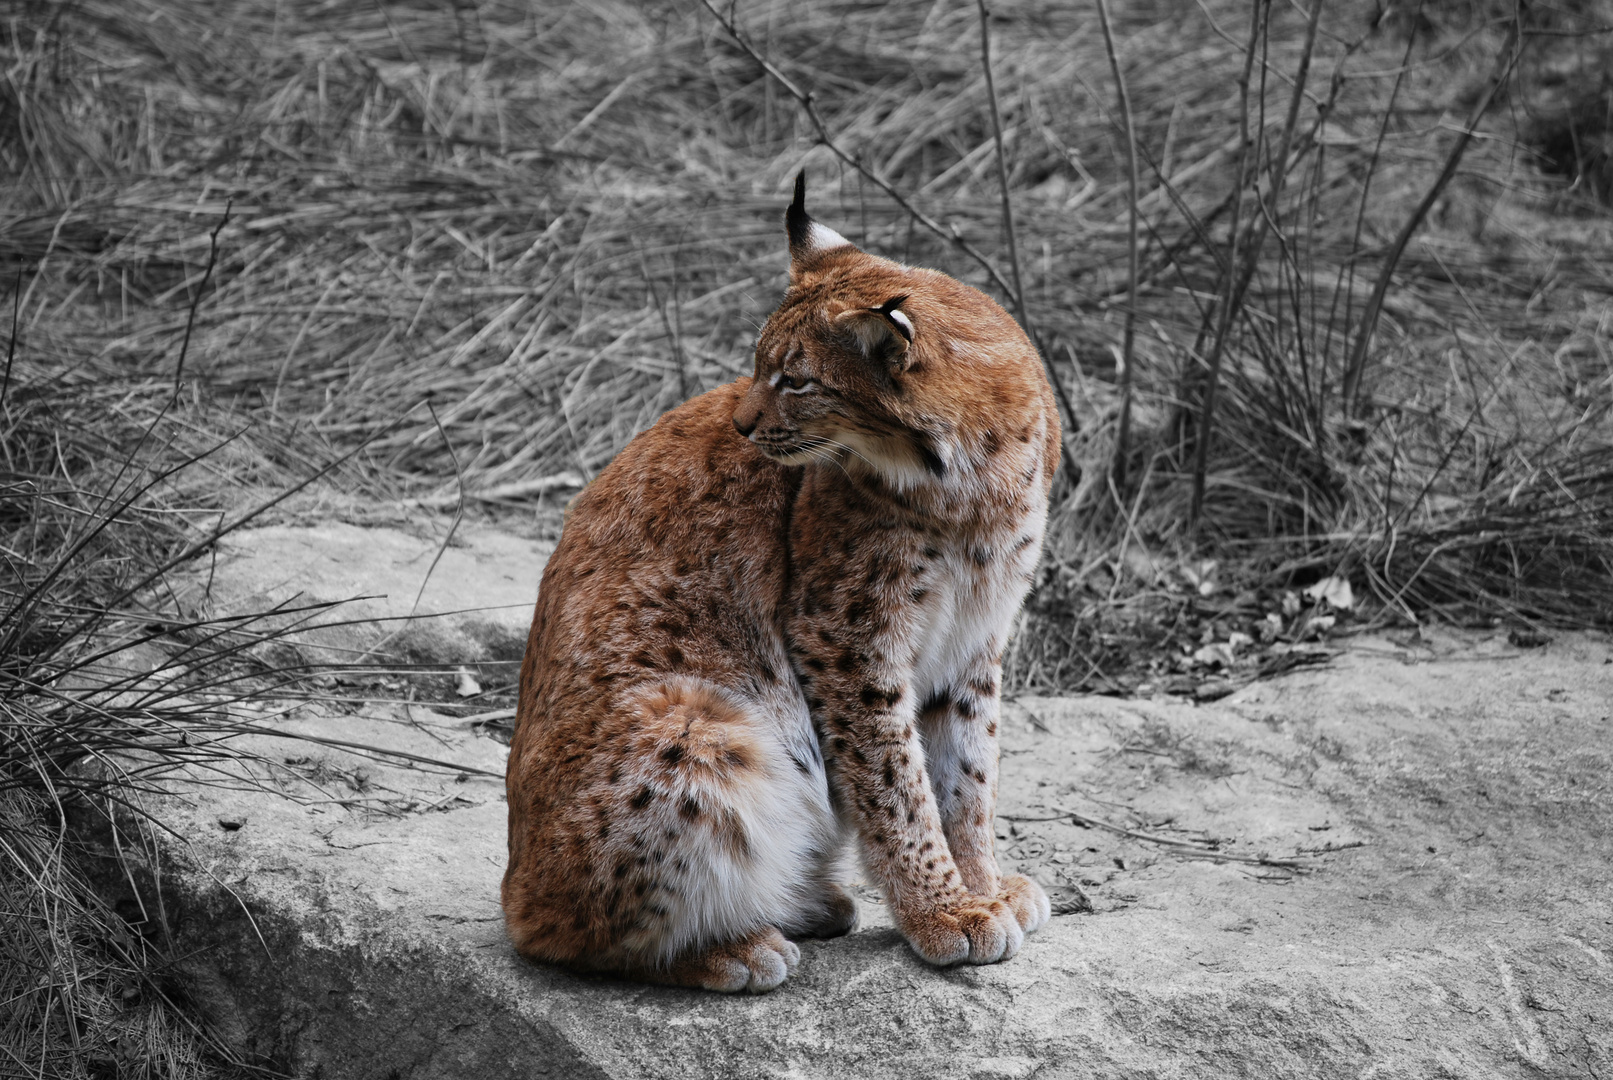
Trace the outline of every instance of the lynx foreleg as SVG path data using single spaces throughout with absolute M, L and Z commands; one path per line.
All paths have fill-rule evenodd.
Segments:
M 899 927 L 916 952 L 933 964 L 990 963 L 1015 955 L 1023 938 L 1022 924 L 1011 902 L 992 891 L 981 895 L 969 889 L 952 858 L 924 761 L 924 750 L 908 680 L 846 665 L 848 678 L 823 677 L 811 689 L 814 713 L 821 721 L 825 754 L 834 781 L 860 833 L 865 863 L 885 888 Z
M 998 686 L 1001 669 L 994 658 L 981 657 L 948 686 L 929 695 L 918 718 L 926 762 L 948 846 L 967 889 L 980 895 L 995 895 L 1000 889 L 1000 875 L 994 848 L 994 828 L 998 775 Z
M 1000 663 L 995 656 L 981 656 L 947 687 L 930 695 L 919 716 L 927 763 L 947 843 L 967 889 L 976 894 L 997 897 L 1010 905 L 1021 928 L 1028 932 L 1043 926 L 1051 913 L 1046 894 L 1038 884 L 1018 874 L 1002 878 L 995 854 L 995 807 L 997 792 L 999 752 L 998 744 Z

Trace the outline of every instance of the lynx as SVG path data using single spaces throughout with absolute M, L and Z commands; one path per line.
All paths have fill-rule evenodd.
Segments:
M 759 335 L 753 374 L 687 401 L 635 438 L 576 499 L 542 581 L 520 677 L 518 712 L 508 765 L 509 859 L 501 894 L 509 935 L 520 954 L 574 969 L 728 992 L 773 990 L 800 961 L 794 938 L 836 936 L 855 929 L 857 904 L 835 880 L 851 835 L 910 947 L 933 965 L 1007 960 L 1050 915 L 1046 894 L 1029 878 L 1000 875 L 993 848 L 1001 655 L 1038 560 L 1061 431 L 1036 351 L 998 304 L 948 276 L 870 256 L 806 214 L 801 176 L 785 216 L 790 262 L 788 292 Z

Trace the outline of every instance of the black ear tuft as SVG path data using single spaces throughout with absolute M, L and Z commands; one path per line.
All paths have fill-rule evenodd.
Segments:
M 793 200 L 786 212 L 786 225 L 788 240 L 791 248 L 804 248 L 808 243 L 812 221 L 806 212 L 804 204 L 805 192 L 805 174 L 803 169 L 798 174 L 795 181 Z
M 796 177 L 793 200 L 785 214 L 790 258 L 790 278 L 792 285 L 798 282 L 802 274 L 811 268 L 820 254 L 842 248 L 854 248 L 847 239 L 835 231 L 813 220 L 805 210 L 805 178 L 804 170 Z

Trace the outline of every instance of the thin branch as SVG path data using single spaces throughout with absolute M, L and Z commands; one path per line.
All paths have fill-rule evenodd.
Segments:
M 1134 126 L 1128 90 L 1117 57 L 1106 0 L 1096 0 L 1106 51 L 1117 92 L 1125 146 L 1129 187 L 1128 258 L 1128 287 L 1120 373 L 1121 410 L 1112 471 L 1116 491 L 1124 491 L 1129 451 L 1133 390 L 1133 370 L 1135 351 L 1135 327 L 1139 281 L 1139 177 Z
M 1364 311 L 1344 377 L 1341 402 L 1346 418 L 1354 413 L 1369 348 L 1391 279 L 1410 239 L 1455 173 L 1480 121 L 1487 112 L 1520 58 L 1527 41 L 1520 12 L 1513 20 L 1511 49 L 1497 60 L 1497 69 L 1483 95 L 1474 107 L 1449 153 L 1442 171 L 1403 226 L 1386 256 Z
M 1265 856 L 1250 856 L 1221 851 L 1201 841 L 1165 837 L 1132 829 L 1098 818 L 1071 810 L 1063 810 L 1055 814 L 1043 816 L 1019 815 L 997 815 L 1005 820 L 1020 822 L 1069 821 L 1078 827 L 1099 829 L 1136 841 L 1158 845 L 1175 854 L 1186 857 L 1273 867 L 1302 873 L 1312 870 L 1312 866 L 1298 858 L 1273 858 Z
M 1224 342 L 1258 267 L 1265 240 L 1279 213 L 1279 202 L 1290 171 L 1289 157 L 1314 50 L 1323 3 L 1315 0 L 1310 14 L 1306 38 L 1293 84 L 1293 91 L 1279 146 L 1271 165 L 1272 173 L 1267 199 L 1260 200 L 1258 190 L 1259 161 L 1257 152 L 1252 174 L 1244 173 L 1245 156 L 1240 155 L 1238 202 L 1241 206 L 1241 191 L 1245 175 L 1254 175 L 1257 216 L 1250 224 L 1243 263 L 1239 266 L 1238 205 L 1234 205 L 1231 269 L 1237 280 L 1230 282 L 1216 337 L 1211 347 L 1210 370 L 1199 426 L 1190 520 L 1196 528 L 1201 511 L 1214 415 L 1214 398 L 1224 352 Z M 1246 108 L 1247 77 L 1252 62 L 1261 5 L 1256 5 L 1243 84 Z M 1242 122 L 1247 133 L 1247 112 Z M 1265 7 L 1268 20 L 1270 11 L 1268 0 Z
M 462 521 L 465 504 L 465 493 L 461 468 L 455 451 L 429 398 L 425 403 L 448 452 L 455 471 L 457 498 L 453 520 L 447 533 L 429 565 L 410 610 L 410 617 L 415 614 L 433 573 Z
M 635 249 L 638 254 L 641 271 L 668 341 L 672 348 L 674 361 L 678 371 L 679 394 L 678 398 L 680 402 L 688 399 L 688 362 L 683 348 L 680 315 L 678 327 L 674 327 L 656 284 L 641 246 L 635 240 Z M 679 243 L 674 249 L 673 256 L 674 265 L 672 287 L 674 291 L 673 300 L 674 310 L 678 306 L 676 297 L 677 279 L 677 259 L 681 244 L 681 233 Z
M 1269 5 L 1269 0 L 1256 0 L 1251 7 L 1250 37 L 1245 52 L 1245 63 L 1239 79 L 1240 105 L 1240 144 L 1230 224 L 1230 252 L 1226 277 L 1226 287 L 1210 352 L 1196 438 L 1197 442 L 1188 527 L 1196 531 L 1202 508 L 1216 394 L 1226 339 L 1229 333 L 1237 301 L 1237 283 L 1242 232 L 1240 220 L 1251 149 L 1248 110 L 1249 87 L 1261 25 L 1261 12 Z
M 989 12 L 985 0 L 976 0 L 980 15 L 982 63 L 992 122 L 1000 187 L 1004 230 L 1008 245 L 1016 315 L 1027 337 L 1035 343 L 1065 418 L 1067 430 L 1073 430 L 1077 425 L 1075 412 L 1063 385 L 1036 335 L 1028 315 L 1018 254 L 1002 125 L 991 62 L 990 47 Z M 1067 476 L 1072 484 L 1077 482 L 1080 471 L 1065 440 L 1060 437 L 1060 449 Z
M 174 379 L 174 396 L 177 397 L 181 389 L 184 366 L 198 309 L 216 263 L 219 235 L 229 221 L 233 202 L 233 194 L 227 202 L 221 218 L 210 236 L 209 256 L 201 282 L 192 298 L 187 318 L 183 340 L 176 367 Z
M 1370 195 L 1377 172 L 1385 139 L 1394 116 L 1406 73 L 1411 69 L 1411 54 L 1418 39 L 1417 32 L 1425 0 L 1420 0 L 1412 17 L 1401 64 L 1397 70 L 1388 100 L 1377 127 L 1377 132 L 1364 174 L 1348 251 L 1352 256 L 1341 263 L 1334 277 L 1333 290 L 1323 340 L 1314 422 L 1320 429 L 1327 390 L 1327 368 L 1332 355 L 1338 309 L 1342 298 L 1344 303 L 1343 323 L 1346 329 L 1354 322 L 1354 301 L 1357 260 L 1354 256 L 1361 252 L 1361 237 L 1365 224 Z M 1335 69 L 1329 101 L 1334 100 L 1344 80 L 1343 59 Z
M 22 269 L 19 265 L 13 292 L 13 317 L 3 380 L 0 384 L 0 407 L 2 407 L 8 394 L 10 381 L 16 349 L 19 324 Z
M 511 482 L 480 490 L 466 491 L 461 494 L 402 499 L 398 502 L 400 506 L 444 509 L 458 505 L 464 500 L 499 503 L 530 497 L 561 489 L 579 489 L 586 485 L 586 478 L 576 471 L 564 471 L 559 473 L 527 480 Z
M 990 51 L 989 11 L 985 0 L 977 0 L 981 31 L 981 47 L 982 65 L 993 130 L 998 176 L 1000 184 L 1003 226 L 1009 253 L 1012 288 L 1011 297 L 1015 304 L 1017 317 L 1028 336 L 1032 334 L 1032 327 L 1027 313 L 1013 220 L 1009 181 L 999 105 L 995 88 Z
M 729 16 L 724 15 L 711 0 L 700 1 L 741 49 L 779 83 L 801 106 L 822 144 L 844 163 L 872 182 L 917 222 L 935 235 L 952 244 L 979 264 L 1005 296 L 1012 298 L 1016 295 L 1011 285 L 988 257 L 962 237 L 956 228 L 947 228 L 918 209 L 893 186 L 834 140 L 817 110 L 811 93 L 800 88 L 776 65 L 764 57 L 741 32 Z

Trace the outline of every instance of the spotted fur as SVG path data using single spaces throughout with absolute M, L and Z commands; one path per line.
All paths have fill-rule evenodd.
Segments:
M 754 374 L 684 403 L 634 440 L 578 498 L 544 576 L 526 653 L 507 779 L 511 831 L 503 897 L 509 935 L 523 955 L 572 967 L 725 991 L 776 987 L 800 956 L 788 937 L 843 934 L 855 925 L 855 904 L 835 883 L 837 859 L 853 833 L 866 868 L 883 885 L 900 928 L 917 953 L 935 964 L 1004 960 L 1050 913 L 1044 892 L 1026 877 L 1001 877 L 993 851 L 1001 653 L 1037 563 L 1060 434 L 1052 397 L 1035 352 L 1015 323 L 986 296 L 944 275 L 869 256 L 805 215 L 801 180 L 787 216 L 791 285 L 758 339 Z

